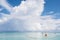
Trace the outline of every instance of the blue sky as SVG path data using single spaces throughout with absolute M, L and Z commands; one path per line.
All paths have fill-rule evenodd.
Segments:
M 14 8 L 14 6 L 18 6 L 21 2 L 23 0 L 15 0 L 17 1 L 13 0 L 7 0 L 8 2 L 9 4 L 10 2 L 10 6 L 11 4 Z
M 60 0 L 46 0 L 45 8 L 46 10 L 44 11 L 51 11 L 60 12 L 60 8 L 58 7 L 60 7 L 59 3 L 60 5 Z
M 3 5 L 3 2 L 6 2 L 4 0 L 3 1 L 1 0 L 2 1 L 2 3 L 0 4 L 0 17 L 1 18 L 0 21 L 1 23 L 0 23 L 0 27 L 1 28 L 0 31 L 4 31 L 4 30 L 7 31 L 8 30 L 8 31 L 24 31 L 24 30 L 28 30 L 28 29 L 31 31 L 35 31 L 38 30 L 38 31 L 44 31 L 44 30 L 46 31 L 49 30 L 49 31 L 60 31 L 60 5 L 59 4 L 60 4 L 60 0 L 44 0 L 45 1 L 45 4 L 42 3 L 42 5 L 41 6 L 43 7 L 41 12 L 41 8 L 40 8 L 40 11 L 41 13 L 40 14 L 41 16 L 37 16 L 37 15 L 40 15 L 38 14 L 39 12 L 36 12 L 37 14 L 31 14 L 31 13 L 35 13 L 35 11 L 33 11 L 33 10 L 35 10 L 35 9 L 30 8 L 31 10 L 27 11 L 26 9 L 23 8 L 23 3 L 27 0 L 24 0 L 24 2 L 22 3 L 22 0 L 7 0 L 7 3 L 5 5 Z M 25 3 L 28 5 L 28 8 L 30 5 L 27 4 L 29 3 L 29 1 Z M 8 3 L 9 5 L 8 6 L 4 7 Z M 34 26 L 41 26 L 41 27 L 34 27 Z M 26 11 L 28 12 L 27 14 L 23 14 L 26 13 Z M 29 17 L 30 14 L 32 18 Z M 27 16 L 27 19 L 25 19 L 25 17 Z M 31 28 L 29 29 L 29 27 L 28 26 L 30 26 Z M 40 22 L 41 24 L 39 25 L 39 22 Z M 32 20 L 33 22 L 31 23 Z M 38 6 L 40 5 L 38 4 Z M 21 4 L 22 6 L 20 6 Z M 42 6 L 43 4 L 44 6 Z M 22 10 L 21 8 L 23 8 Z M 8 18 L 7 20 L 6 18 Z M 39 19 L 40 17 L 41 19 Z M 5 21 L 4 23 L 3 21 Z M 3 18 L 6 17 L 6 18 Z M 33 23 L 36 22 L 36 23 Z M 20 7 L 22 7 L 20 8 Z M 19 10 L 17 11 L 17 10 Z M 42 11 L 44 11 L 42 12 Z M 19 18 L 19 17 L 21 17 Z M 32 25 L 32 24 L 34 24 Z M 35 24 L 37 24 L 35 25 Z M 1 26 L 3 26 L 1 27 Z M 50 26 L 48 27 L 48 26 Z M 43 1 L 42 1 L 43 2 Z M 38 2 L 39 3 L 39 2 Z M 2 5 L 1 4 L 2 4 Z M 24 4 L 25 5 L 25 4 Z M 27 7 L 26 7 L 27 8 Z M 12 9 L 12 10 L 11 10 Z M 32 10 L 32 11 L 31 10 Z M 39 11 L 39 10 L 38 10 Z M 33 16 L 33 17 L 32 16 Z M 24 17 L 24 18 L 23 18 Z M 35 19 L 36 19 L 36 20 Z M 8 20 L 8 21 L 7 21 Z M 34 21 L 35 20 L 35 21 Z M 41 20 L 41 21 L 40 21 Z M 38 21 L 39 21 L 39 22 Z M 2 23 L 3 22 L 3 23 Z M 40 28 L 40 29 L 39 29 Z
M 44 15 L 53 15 L 57 17 L 55 18 L 60 18 L 59 15 L 60 17 L 60 8 L 58 7 L 60 7 L 59 3 L 60 5 L 60 0 L 45 0 L 46 4 L 45 3 L 45 8 L 43 14 Z M 48 12 L 53 11 L 53 13 L 51 14 Z M 57 15 L 54 15 L 55 14 Z

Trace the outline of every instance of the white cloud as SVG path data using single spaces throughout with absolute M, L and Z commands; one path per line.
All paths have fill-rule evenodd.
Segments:
M 55 24 L 60 24 L 60 19 L 53 19 L 52 16 L 40 16 L 41 15 L 44 9 L 44 0 L 27 0 L 24 2 L 23 0 L 22 3 L 19 6 L 15 6 L 15 7 L 11 8 L 11 6 L 6 5 L 6 3 L 3 5 L 3 3 L 1 3 L 2 5 L 8 9 L 8 10 L 12 10 L 12 11 L 10 11 L 11 12 L 11 15 L 8 16 L 6 15 L 4 15 L 4 18 L 3 19 L 4 21 L 9 19 L 13 21 L 10 21 L 10 23 L 14 23 L 12 25 L 9 26 L 14 26 L 15 29 L 19 31 L 39 31 L 40 30 L 40 31 L 47 31 L 47 30 L 50 31 L 50 30 L 55 30 L 56 28 L 59 29 L 57 28 L 59 26 Z M 52 14 L 53 12 L 51 12 Z M 1 22 L 2 20 L 0 20 Z M 1 0 L 3 2 L 2 0 Z M 7 18 L 7 17 L 9 17 Z M 5 2 L 5 1 L 4 1 Z M 5 6 L 4 5 L 5 5 Z M 13 28 L 13 27 L 12 28 Z M 12 31 L 13 31 L 13 30 Z
M 22 28 L 22 30 L 29 30 L 32 31 L 33 30 L 33 31 L 37 31 L 37 30 L 43 30 L 43 31 L 46 30 L 47 31 L 47 30 L 55 30 L 57 28 L 57 25 L 56 24 L 59 23 L 60 20 L 58 20 L 57 21 L 50 16 L 43 16 L 43 18 L 41 16 L 38 16 L 41 15 L 44 7 L 43 1 L 42 3 L 41 2 L 39 2 L 39 0 L 38 1 L 34 0 L 32 1 L 32 0 L 28 0 L 28 1 L 20 3 L 22 4 L 13 8 L 13 12 L 12 12 L 13 14 L 11 14 L 13 18 L 18 19 L 19 20 L 18 22 L 16 22 L 16 24 L 15 24 L 17 27 L 16 27 L 17 29 L 20 30 L 20 28 Z M 23 23 L 22 25 L 24 25 L 24 26 L 20 27 L 21 25 L 20 25 L 21 23 L 19 21 L 22 20 Z M 42 19 L 39 19 L 39 18 L 42 18 Z M 32 3 L 30 4 L 30 2 Z M 43 24 L 42 26 L 41 24 Z M 42 23 L 40 24 L 40 23 Z M 37 2 L 38 2 L 38 3 Z M 40 4 L 41 3 L 41 4 Z M 33 4 L 33 5 L 32 4 Z M 19 22 L 19 23 L 18 22 Z
M 42 30 L 41 27 L 39 20 L 40 20 L 40 16 L 42 13 L 44 9 L 44 0 L 27 0 L 24 2 L 23 0 L 22 3 L 18 6 L 16 6 L 14 7 L 12 13 L 11 11 L 11 15 L 14 19 L 15 20 L 16 19 L 17 22 L 16 23 L 15 25 L 17 30 L 21 30 L 18 28 L 22 28 L 22 30 L 26 30 L 29 31 L 27 30 L 32 31 Z M 20 20 L 18 21 L 17 20 L 17 19 Z M 22 21 L 21 23 L 19 21 L 21 21 Z M 20 25 L 22 23 L 24 24 Z M 14 23 L 15 23 L 15 22 L 14 21 Z M 18 23 L 19 23 L 19 24 L 18 24 Z
M 8 21 L 11 17 L 10 16 L 10 15 L 2 13 L 0 14 L 1 16 L 0 20 L 0 24 L 1 24 Z
M 12 6 L 9 5 L 6 0 L 0 0 L 0 5 L 4 7 L 9 11 L 11 11 L 12 7 Z
M 0 6 L 5 7 L 3 8 L 0 8 L 0 11 L 2 11 L 4 8 L 6 9 L 10 12 L 12 11 L 12 7 L 10 6 L 6 0 L 0 0 Z M 4 13 L 0 12 L 0 16 L 1 15 L 2 15 L 0 20 L 0 24 L 3 23 L 7 22 L 10 18 L 10 15 L 8 15 Z
M 41 16 L 41 21 L 40 21 L 42 29 L 46 31 L 54 30 L 58 29 L 58 25 L 59 27 L 60 25 L 57 24 L 60 24 L 60 19 L 53 19 L 52 16 L 43 16 L 42 18 Z
M 43 1 L 39 0 L 32 0 L 34 1 L 30 0 L 26 0 L 26 1 L 21 3 L 20 5 L 13 8 L 14 12 L 14 14 L 19 15 L 19 16 L 22 15 L 26 15 L 37 16 L 41 15 L 44 8 L 44 3 L 43 2 L 45 1 L 41 0 Z M 22 13 L 21 14 L 21 12 L 22 12 Z M 17 14 L 18 13 L 20 14 Z

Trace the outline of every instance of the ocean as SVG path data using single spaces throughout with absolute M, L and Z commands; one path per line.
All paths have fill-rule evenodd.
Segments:
M 45 37 L 45 33 L 38 32 L 3 32 L 1 33 L 0 34 L 0 40 L 60 40 L 60 33 L 46 33 L 48 35 L 46 36 Z

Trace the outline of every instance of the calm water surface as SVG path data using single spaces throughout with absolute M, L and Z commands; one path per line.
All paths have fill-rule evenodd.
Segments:
M 0 40 L 60 40 L 60 33 L 47 33 L 47 36 L 45 36 L 45 33 L 35 32 L 8 32 L 4 33 L 0 33 Z

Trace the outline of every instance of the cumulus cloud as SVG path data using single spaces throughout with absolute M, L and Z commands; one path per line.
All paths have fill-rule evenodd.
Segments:
M 22 28 L 22 30 L 27 30 L 27 31 L 29 30 L 29 31 L 36 31 L 36 30 L 41 30 L 41 26 L 39 20 L 40 20 L 40 16 L 42 13 L 44 8 L 44 0 L 27 0 L 25 2 L 23 0 L 22 3 L 19 6 L 16 6 L 13 8 L 13 11 L 11 12 L 11 15 L 13 18 L 16 18 L 14 20 L 16 20 L 16 24 L 15 25 L 18 30 L 21 30 L 20 28 Z M 17 21 L 17 18 L 19 21 Z M 19 21 L 22 21 L 22 22 L 19 22 Z M 15 22 L 14 23 L 15 23 Z M 21 23 L 22 23 L 22 24 Z M 21 25 L 20 24 L 21 24 Z
M 2 5 L 9 10 L 11 14 L 9 16 L 8 15 L 4 15 L 4 17 L 3 20 L 6 20 L 9 21 L 9 23 L 10 25 L 9 25 L 9 28 L 7 26 L 6 29 L 8 29 L 6 30 L 7 31 L 7 30 L 11 30 L 14 31 L 15 30 L 15 31 L 47 31 L 47 30 L 50 31 L 50 30 L 55 30 L 58 29 L 58 25 L 57 24 L 60 24 L 60 19 L 53 19 L 53 17 L 52 16 L 41 16 L 42 13 L 44 9 L 44 4 L 45 3 L 44 0 L 26 0 L 26 1 L 22 1 L 21 4 L 19 6 L 11 7 L 12 6 L 6 5 L 6 4 L 8 4 L 8 3 L 6 3 L 6 1 L 5 0 L 3 1 L 1 0 L 1 3 L 0 4 Z M 0 19 L 1 22 L 3 21 Z M 50 13 L 53 13 L 53 12 L 50 12 Z M 8 24 L 5 24 L 8 25 Z M 3 3 L 3 2 L 5 2 Z M 8 20 L 8 19 L 10 19 Z M 2 29 L 4 29 L 2 28 Z M 11 28 L 9 29 L 9 28 Z M 5 6 L 4 5 L 5 5 Z M 11 11 L 12 10 L 12 11 Z M 8 17 L 8 18 L 7 17 Z M 7 18 L 7 19 L 6 19 Z M 14 28 L 14 29 L 13 28 Z M 13 29 L 13 30 L 12 29 Z
M 58 31 L 58 26 L 60 26 L 60 25 L 57 24 L 60 24 L 60 19 L 53 19 L 53 17 L 51 16 L 42 16 L 40 21 L 41 23 L 42 29 L 46 31 L 56 30 L 57 29 Z

